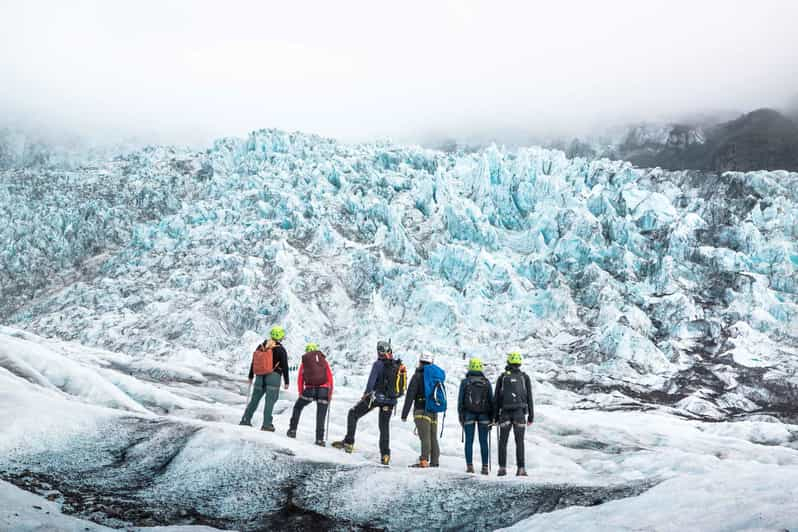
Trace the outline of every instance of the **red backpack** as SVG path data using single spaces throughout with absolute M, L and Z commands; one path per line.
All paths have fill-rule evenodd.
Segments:
M 302 358 L 303 370 L 303 379 L 306 386 L 321 386 L 327 383 L 327 371 L 328 365 L 324 354 L 319 351 L 312 351 L 304 354 Z
M 253 372 L 255 376 L 272 374 L 278 365 L 274 362 L 273 348 L 267 348 L 263 345 L 261 345 L 253 352 Z

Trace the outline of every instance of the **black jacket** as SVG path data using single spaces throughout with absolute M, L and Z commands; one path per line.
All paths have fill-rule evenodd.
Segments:
M 505 376 L 512 373 L 520 373 L 523 377 L 526 390 L 526 405 L 524 409 L 527 415 L 527 422 L 533 422 L 534 418 L 534 409 L 531 380 L 529 376 L 520 370 L 520 366 L 516 365 L 507 365 L 504 372 L 500 375 L 497 381 L 494 396 L 494 410 L 493 415 L 494 421 L 498 421 L 499 415 L 502 411 L 503 391 L 503 381 Z
M 425 364 L 421 364 L 415 371 L 409 382 L 401 415 L 402 419 L 407 417 L 412 406 L 414 410 L 424 410 L 425 408 L 424 369 Z
M 274 372 L 282 375 L 285 385 L 289 385 L 289 374 L 288 357 L 287 352 L 280 342 L 276 342 L 277 345 L 273 348 L 272 353 L 275 358 L 274 362 L 275 366 Z M 249 380 L 254 378 L 253 362 L 251 362 L 249 373 Z M 260 345 L 265 346 L 268 341 L 268 338 Z
M 464 403 L 465 397 L 465 389 L 468 381 L 475 378 L 484 379 L 488 386 L 488 403 L 489 407 L 486 415 L 492 415 L 494 410 L 493 390 L 490 388 L 490 384 L 488 380 L 481 371 L 473 371 L 469 370 L 466 375 L 466 377 L 461 382 L 458 394 L 458 416 L 462 423 L 462 421 L 466 412 Z

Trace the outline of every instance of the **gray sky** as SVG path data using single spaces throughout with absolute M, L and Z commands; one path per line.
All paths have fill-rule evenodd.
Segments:
M 9 121 L 23 120 L 86 133 L 145 136 L 155 140 L 194 143 L 264 127 L 311 131 L 352 141 L 387 136 L 404 141 L 423 141 L 431 134 L 467 136 L 482 132 L 523 131 L 535 135 L 581 133 L 590 128 L 631 120 L 667 118 L 707 110 L 748 110 L 763 106 L 781 106 L 798 92 L 798 1 L 671 0 L 504 2 L 407 1 L 397 2 L 265 2 L 143 1 L 52 2 L 0 0 L 0 112 Z

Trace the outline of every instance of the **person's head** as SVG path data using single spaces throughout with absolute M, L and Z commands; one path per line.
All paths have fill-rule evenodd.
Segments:
M 507 364 L 513 366 L 520 366 L 522 363 L 522 356 L 520 352 L 516 351 L 513 351 L 507 354 Z
M 468 369 L 469 371 L 478 372 L 483 372 L 483 362 L 478 358 L 474 357 L 469 360 Z
M 277 342 L 281 341 L 285 336 L 285 331 L 283 327 L 278 325 L 276 325 L 271 328 L 270 333 L 270 338 Z
M 382 340 L 377 342 L 377 354 L 379 358 L 392 358 L 392 347 L 389 341 L 384 341 Z
M 434 358 L 433 354 L 428 351 L 423 351 L 419 357 L 419 365 L 421 366 L 430 364 L 434 363 Z
M 305 347 L 305 351 L 306 353 L 315 351 L 319 351 L 319 347 L 317 343 L 309 342 L 311 343 L 307 343 Z

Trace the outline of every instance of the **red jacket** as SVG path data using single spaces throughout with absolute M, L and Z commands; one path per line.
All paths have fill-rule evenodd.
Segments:
M 325 388 L 329 388 L 328 395 L 328 400 L 332 400 L 333 390 L 333 378 L 330 366 L 325 359 L 327 379 L 325 383 L 321 385 L 313 387 Z M 304 363 L 301 363 L 299 367 L 298 373 L 299 373 L 297 381 L 298 383 L 298 392 L 301 396 L 305 388 L 304 375 Z

